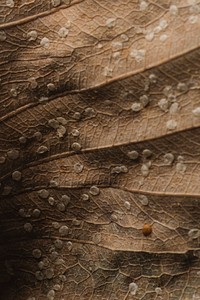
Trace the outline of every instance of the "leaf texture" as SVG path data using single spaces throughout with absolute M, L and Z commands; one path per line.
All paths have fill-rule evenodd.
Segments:
M 200 1 L 129 1 L 125 0 L 73 1 L 56 0 L 48 1 L 22 1 L 2 0 L 0 7 L 0 68 L 1 76 L 0 117 L 1 211 L 0 233 L 1 237 L 0 282 L 3 300 L 37 300 L 45 299 L 94 300 L 138 299 L 149 300 L 200 300 L 200 189 L 199 184 L 200 166 L 200 102 L 199 98 L 200 76 Z

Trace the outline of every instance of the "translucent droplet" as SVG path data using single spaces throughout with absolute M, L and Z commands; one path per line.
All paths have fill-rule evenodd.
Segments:
M 31 31 L 30 31 L 27 33 L 27 37 L 28 41 L 35 41 L 37 39 L 38 35 L 37 31 L 33 30 Z
M 56 7 L 60 5 L 61 4 L 61 0 L 51 0 L 51 3 L 53 7 Z
M 91 186 L 89 192 L 91 195 L 95 195 L 94 196 L 99 194 L 100 193 L 100 189 L 96 186 Z
M 78 137 L 80 134 L 79 130 L 75 129 L 73 129 L 71 133 L 74 137 Z
M 165 98 L 161 98 L 163 99 L 159 100 L 158 105 L 161 110 L 165 112 L 168 110 L 169 106 L 169 101 Z
M 177 90 L 181 92 L 187 92 L 188 90 L 188 85 L 184 83 L 180 82 L 179 82 L 177 86 Z
M 1 30 L 0 31 L 0 41 L 5 41 L 7 37 L 5 32 Z
M 174 159 L 174 155 L 171 153 L 166 153 L 164 156 L 164 163 L 168 165 L 171 165 L 173 163 Z
M 25 223 L 24 226 L 24 230 L 29 233 L 32 231 L 33 227 L 31 223 Z
M 14 1 L 12 0 L 6 0 L 6 6 L 10 8 L 13 8 L 15 5 Z
M 52 222 L 52 225 L 54 229 L 58 229 L 60 227 L 60 223 L 56 222 Z
M 200 230 L 196 228 L 192 228 L 194 229 L 189 230 L 188 234 L 189 238 L 194 239 L 196 239 L 200 237 Z
M 6 159 L 4 156 L 1 156 L 0 159 L 0 164 L 1 164 L 5 163 Z
M 68 204 L 70 201 L 70 197 L 67 195 L 62 195 L 61 198 L 62 202 L 66 204 L 64 205 L 68 205 Z
M 19 171 L 14 171 L 12 174 L 12 179 L 15 181 L 20 181 L 22 177 L 22 173 Z
M 47 295 L 47 299 L 50 300 L 54 300 L 55 296 L 55 291 L 53 289 L 49 291 Z M 55 1 L 56 0 L 54 0 L 54 1 Z M 59 0 L 59 1 L 60 1 L 61 0 Z
M 32 252 L 33 257 L 39 259 L 42 255 L 42 253 L 40 249 L 34 249 Z
M 146 107 L 149 103 L 149 97 L 146 95 L 142 95 L 139 99 L 139 100 L 143 107 Z
M 171 5 L 169 9 L 170 14 L 173 15 L 178 15 L 178 7 L 175 5 Z
M 137 102 L 133 103 L 131 107 L 132 111 L 137 112 L 141 111 L 143 109 L 143 105 L 141 103 Z
M 130 202 L 129 201 L 125 201 L 124 204 L 125 208 L 128 210 L 130 210 L 131 206 Z
M 69 232 L 69 230 L 68 226 L 64 225 L 60 227 L 59 230 L 59 234 L 62 236 L 67 236 Z
M 43 190 L 39 190 L 38 193 L 39 197 L 43 199 L 47 199 L 49 196 L 49 191 L 45 189 L 41 189 Z
M 44 278 L 44 276 L 42 272 L 40 271 L 36 271 L 35 274 L 35 276 L 38 281 L 42 281 Z
M 78 174 L 82 172 L 84 168 L 84 166 L 82 164 L 78 163 L 77 162 L 74 166 L 74 171 Z
M 131 295 L 136 295 L 138 289 L 138 285 L 135 283 L 133 282 L 129 284 L 129 290 Z
M 107 67 L 105 67 L 103 72 L 104 76 L 108 77 L 112 77 L 113 76 L 113 72 L 112 68 L 110 68 L 106 66 Z
M 19 156 L 20 154 L 18 150 L 12 149 L 14 150 L 9 150 L 7 153 L 8 158 L 13 160 L 17 160 L 15 159 L 19 158 Z
M 49 268 L 45 270 L 45 275 L 47 279 L 52 279 L 54 275 L 54 269 L 53 268 Z
M 58 239 L 56 240 L 55 240 L 54 244 L 57 249 L 62 249 L 63 247 L 63 241 L 62 241 Z
M 106 26 L 109 28 L 113 28 L 116 24 L 116 19 L 114 18 L 110 18 L 106 20 Z
M 144 149 L 142 153 L 142 155 L 146 158 L 148 158 L 152 156 L 152 151 L 148 149 Z
M 45 48 L 48 48 L 50 43 L 49 39 L 46 37 L 42 38 L 42 40 L 40 41 L 40 45 Z
M 63 117 L 57 117 L 56 119 L 60 124 L 65 125 L 67 124 L 67 120 Z
M 160 287 L 156 287 L 155 290 L 156 294 L 161 295 L 162 293 L 162 289 Z
M 81 198 L 83 201 L 88 201 L 89 199 L 89 195 L 87 194 L 83 194 L 82 193 Z
M 58 137 L 61 138 L 66 134 L 66 128 L 62 125 L 61 124 L 57 130 Z
M 189 22 L 189 23 L 193 24 L 197 23 L 198 19 L 198 16 L 197 15 L 193 15 L 188 18 Z
M 138 199 L 142 205 L 147 206 L 149 203 L 149 201 L 146 195 L 138 195 Z
M 187 166 L 182 162 L 178 162 L 176 165 L 176 171 L 179 173 L 184 174 L 187 168 Z
M 40 216 L 41 212 L 39 209 L 34 209 L 32 213 L 32 215 L 34 218 L 38 218 Z
M 43 137 L 42 138 L 42 133 L 40 131 L 36 131 L 38 132 L 35 132 L 33 136 L 35 137 L 37 141 L 41 141 Z M 47 147 L 46 146 L 46 148 L 47 148 Z M 47 151 L 48 151 L 48 150 L 47 149 Z
M 47 147 L 48 146 L 39 146 L 37 150 L 35 151 L 39 154 L 41 154 L 45 153 L 49 151 Z
M 179 104 L 175 102 L 173 103 L 172 104 L 170 107 L 169 112 L 171 114 L 176 114 L 179 110 Z
M 58 203 L 57 206 L 57 208 L 60 212 L 64 212 L 66 208 L 65 204 L 63 203 Z
M 76 151 L 80 151 L 82 147 L 81 146 L 79 143 L 76 142 L 71 145 L 72 150 Z
M 163 30 L 167 28 L 168 27 L 168 23 L 167 20 L 163 19 L 161 21 L 160 19 L 159 25 Z
M 173 130 L 177 128 L 177 122 L 174 120 L 169 120 L 168 122 L 167 120 L 166 126 L 168 130 Z
M 152 31 L 150 32 L 149 32 L 145 35 L 145 39 L 150 42 L 154 39 L 154 32 Z
M 53 197 L 49 197 L 48 202 L 52 207 L 55 203 L 55 199 Z
M 12 190 L 12 187 L 7 185 L 5 186 L 4 186 L 2 194 L 6 196 L 10 194 Z
M 149 174 L 149 167 L 145 164 L 143 164 L 141 168 L 141 172 L 144 177 L 147 177 Z
M 69 252 L 70 250 L 71 252 L 72 248 L 73 245 L 71 241 L 68 241 L 66 244 L 66 246 Z
M 50 119 L 48 122 L 48 125 L 53 128 L 55 129 L 59 129 L 58 128 L 60 125 L 58 121 L 59 120 L 54 119 Z
M 56 88 L 54 83 L 50 83 L 46 85 L 48 86 L 47 87 L 49 91 L 54 91 Z
M 193 110 L 192 111 L 193 115 L 196 117 L 200 117 L 200 107 L 198 107 Z
M 160 41 L 163 42 L 164 42 L 168 39 L 168 35 L 164 34 L 163 33 L 160 37 Z
M 130 150 L 127 154 L 130 159 L 135 160 L 139 157 L 139 155 L 137 151 L 133 150 L 131 152 Z
M 25 144 L 27 141 L 26 137 L 22 136 L 19 138 L 19 142 L 22 144 Z
M 140 4 L 140 9 L 141 11 L 145 11 L 148 7 L 148 2 L 144 1 L 141 1 Z
M 132 49 L 130 53 L 130 56 L 136 60 L 137 63 L 138 61 L 138 63 L 142 61 L 143 60 L 144 60 L 146 52 L 146 51 L 145 49 L 141 49 L 137 50 L 138 49 Z
M 65 28 L 66 27 L 61 27 L 58 32 L 58 34 L 61 38 L 65 38 L 68 34 L 69 33 L 69 29 Z

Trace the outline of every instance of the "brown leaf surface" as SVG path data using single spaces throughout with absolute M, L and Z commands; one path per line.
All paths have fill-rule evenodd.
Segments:
M 0 232 L 1 236 L 0 283 L 3 300 L 58 300 L 118 300 L 142 299 L 147 300 L 200 300 L 200 181 L 200 101 L 199 97 L 200 77 L 200 1 L 128 1 L 124 0 L 110 1 L 66 1 L 62 0 L 42 1 L 1 0 L 0 8 L 0 60 L 1 82 L 0 111 L 1 217 Z

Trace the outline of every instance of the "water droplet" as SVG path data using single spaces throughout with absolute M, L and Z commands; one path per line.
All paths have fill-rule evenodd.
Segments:
M 131 206 L 130 202 L 129 201 L 125 201 L 124 204 L 125 208 L 128 210 L 130 210 Z
M 107 67 L 105 67 L 103 72 L 104 76 L 108 77 L 112 77 L 113 75 L 112 76 L 113 71 L 112 68 L 110 68 L 106 66 Z
M 48 152 L 49 151 L 47 147 L 48 146 L 44 146 L 42 145 L 41 147 L 40 145 L 36 151 L 38 154 L 42 154 Z
M 66 244 L 66 246 L 69 252 L 70 250 L 71 252 L 72 248 L 73 245 L 71 241 L 68 241 Z
M 38 100 L 40 103 L 45 104 L 47 101 L 48 103 L 49 98 L 47 97 L 42 96 L 42 98 L 41 96 Z
M 149 174 L 149 168 L 147 164 L 143 164 L 141 167 L 141 172 L 144 177 L 147 177 Z
M 155 290 L 156 294 L 160 295 L 161 293 L 162 295 L 162 289 L 160 287 L 156 287 Z
M 189 23 L 193 24 L 197 23 L 198 19 L 198 16 L 197 15 L 193 15 L 188 18 Z
M 20 181 L 22 177 L 22 173 L 19 171 L 14 171 L 12 174 L 12 179 L 15 181 Z
M 140 4 L 140 9 L 141 11 L 145 11 L 148 7 L 149 3 L 148 5 L 148 2 L 144 1 L 141 1 Z
M 62 236 L 67 236 L 69 232 L 69 230 L 68 226 L 64 225 L 62 225 L 59 229 L 59 234 Z
M 196 239 L 200 237 L 200 230 L 196 228 L 192 228 L 194 229 L 189 230 L 188 234 L 189 238 L 194 239 Z
M 101 242 L 102 238 L 102 237 L 101 233 L 95 233 L 97 234 L 93 234 L 92 239 L 95 244 L 99 244 Z
M 129 284 L 129 290 L 131 295 L 136 295 L 138 289 L 138 285 L 135 283 L 133 282 Z
M 78 174 L 82 172 L 84 168 L 84 166 L 82 164 L 78 163 L 77 162 L 74 166 L 74 171 Z
M 111 173 L 114 174 L 127 173 L 128 171 L 127 167 L 123 165 L 121 166 L 117 166 L 113 168 L 112 167 Z
M 141 49 L 137 50 L 138 49 L 132 49 L 130 53 L 130 55 L 133 59 L 134 57 L 137 63 L 138 61 L 138 63 L 142 61 L 145 57 L 146 52 L 145 49 Z
M 50 43 L 49 39 L 46 37 L 42 38 L 42 40 L 40 41 L 40 45 L 45 48 L 48 48 Z
M 39 209 L 34 209 L 32 213 L 32 215 L 34 218 L 38 218 L 40 216 L 41 212 Z
M 28 41 L 35 41 L 37 39 L 38 35 L 37 31 L 33 30 L 31 31 L 30 31 L 27 33 L 27 37 Z
M 53 7 L 56 7 L 60 5 L 61 4 L 61 0 L 51 0 L 51 3 Z
M 141 103 L 137 102 L 133 103 L 131 107 L 132 111 L 137 112 L 141 111 L 143 109 L 143 105 Z
M 6 159 L 4 156 L 1 156 L 0 159 L 0 164 L 1 164 L 5 163 Z
M 55 296 L 55 291 L 53 289 L 49 291 L 47 295 L 47 299 L 50 300 L 54 300 Z M 54 1 L 55 1 L 56 0 L 54 0 Z
M 51 119 L 48 121 L 48 125 L 54 129 L 57 129 L 59 126 L 59 122 L 55 119 Z
M 81 198 L 83 201 L 88 201 L 89 199 L 89 195 L 87 194 L 83 194 L 82 193 Z
M 56 283 L 53 287 L 53 289 L 57 291 L 61 290 L 61 285 L 57 284 Z M 62 262 L 64 263 L 63 259 Z
M 121 34 L 120 37 L 123 41 L 124 42 L 125 42 L 129 41 L 129 37 L 125 34 Z
M 146 107 L 149 103 L 149 97 L 146 95 L 142 95 L 139 99 L 139 100 L 143 107 Z
M 55 199 L 53 197 L 49 197 L 48 200 L 48 202 L 52 207 L 55 203 Z
M 169 120 L 168 122 L 167 120 L 166 126 L 168 130 L 173 130 L 177 128 L 177 122 L 174 120 Z
M 66 208 L 65 204 L 63 203 L 58 203 L 57 206 L 57 208 L 60 212 L 64 212 Z
M 38 281 L 42 281 L 44 278 L 44 276 L 42 272 L 40 271 L 36 271 L 35 274 L 35 276 Z
M 63 117 L 57 117 L 56 119 L 60 124 L 65 125 L 67 124 L 67 120 Z
M 175 5 L 171 5 L 169 9 L 170 14 L 173 15 L 178 15 L 178 7 Z
M 4 186 L 3 190 L 2 195 L 5 195 L 6 196 L 10 194 L 12 190 L 12 187 L 10 186 Z
M 42 138 L 42 133 L 39 131 L 38 131 L 34 133 L 33 137 L 35 137 L 37 141 L 41 141 L 43 137 Z
M 116 19 L 114 18 L 110 18 L 106 20 L 106 26 L 109 28 L 113 28 L 116 24 Z
M 177 102 L 175 102 L 173 103 L 172 104 L 170 107 L 169 112 L 171 114 L 176 114 L 179 110 L 179 104 Z
M 99 194 L 100 193 L 100 189 L 96 186 L 91 186 L 89 192 L 90 194 L 95 196 Z
M 168 23 L 167 20 L 163 19 L 161 21 L 160 19 L 159 25 L 163 30 L 167 28 L 168 27 Z
M 134 150 L 130 151 L 127 153 L 127 155 L 128 157 L 133 160 L 136 160 L 139 156 L 138 152 Z
M 171 153 L 166 153 L 164 156 L 164 163 L 168 165 L 171 165 L 173 163 L 174 159 L 174 155 Z
M 63 247 L 63 241 L 58 239 L 56 240 L 55 240 L 54 244 L 57 249 L 62 249 Z
M 179 173 L 184 174 L 184 172 L 185 172 L 187 168 L 185 164 L 182 162 L 178 162 L 176 165 L 176 171 Z
M 150 42 L 154 39 L 154 32 L 152 31 L 150 32 L 149 32 L 145 35 L 145 39 Z
M 22 144 L 25 144 L 27 141 L 26 137 L 22 136 L 19 138 L 19 142 Z
M 69 29 L 65 28 L 66 27 L 61 27 L 58 32 L 58 35 L 62 38 L 68 37 L 67 36 L 69 32 Z
M 187 92 L 188 90 L 188 85 L 184 83 L 180 82 L 179 82 L 177 86 L 177 90 L 181 92 Z
M 72 136 L 77 137 L 81 134 L 80 133 L 79 130 L 75 129 L 74 128 L 71 132 Z
M 147 206 L 149 203 L 149 201 L 146 195 L 138 195 L 138 199 L 142 205 Z
M 164 34 L 163 33 L 160 37 L 160 41 L 163 42 L 164 42 L 168 39 L 168 35 Z
M 49 191 L 45 189 L 41 189 L 43 190 L 39 190 L 38 193 L 39 197 L 43 199 L 47 199 L 49 196 Z
M 54 269 L 53 268 L 49 268 L 44 271 L 46 272 L 44 272 L 47 279 L 52 279 L 54 275 Z
M 42 255 L 42 253 L 40 249 L 34 249 L 32 252 L 33 257 L 37 259 L 39 259 Z
M 19 158 L 19 156 L 20 154 L 18 150 L 12 149 L 14 150 L 9 150 L 7 153 L 8 158 L 13 160 L 17 160 L 15 159 Z
M 67 206 L 70 201 L 70 197 L 67 195 L 62 195 L 61 199 L 64 204 L 65 202 L 65 206 L 66 204 Z
M 66 128 L 62 125 L 61 124 L 57 130 L 58 137 L 61 138 L 66 134 Z
M 118 41 L 114 41 L 113 43 L 112 41 L 112 47 L 114 51 L 118 51 L 122 50 L 123 46 L 123 43 Z
M 31 223 L 25 223 L 24 226 L 24 230 L 29 233 L 32 231 L 33 227 Z
M 169 102 L 166 98 L 162 98 L 164 99 L 159 100 L 158 105 L 161 110 L 165 112 L 168 110 L 169 106 Z
M 0 41 L 5 41 L 7 37 L 5 32 L 1 30 L 0 31 Z
M 15 5 L 14 1 L 12 0 L 6 0 L 6 6 L 10 8 L 13 8 Z
M 193 110 L 192 111 L 193 115 L 196 117 L 200 117 L 200 107 L 198 107 Z
M 146 158 L 148 158 L 152 156 L 152 151 L 148 149 L 144 149 L 142 153 L 142 155 Z
M 72 150 L 76 151 L 80 151 L 82 147 L 81 146 L 79 143 L 75 142 L 71 145 Z

